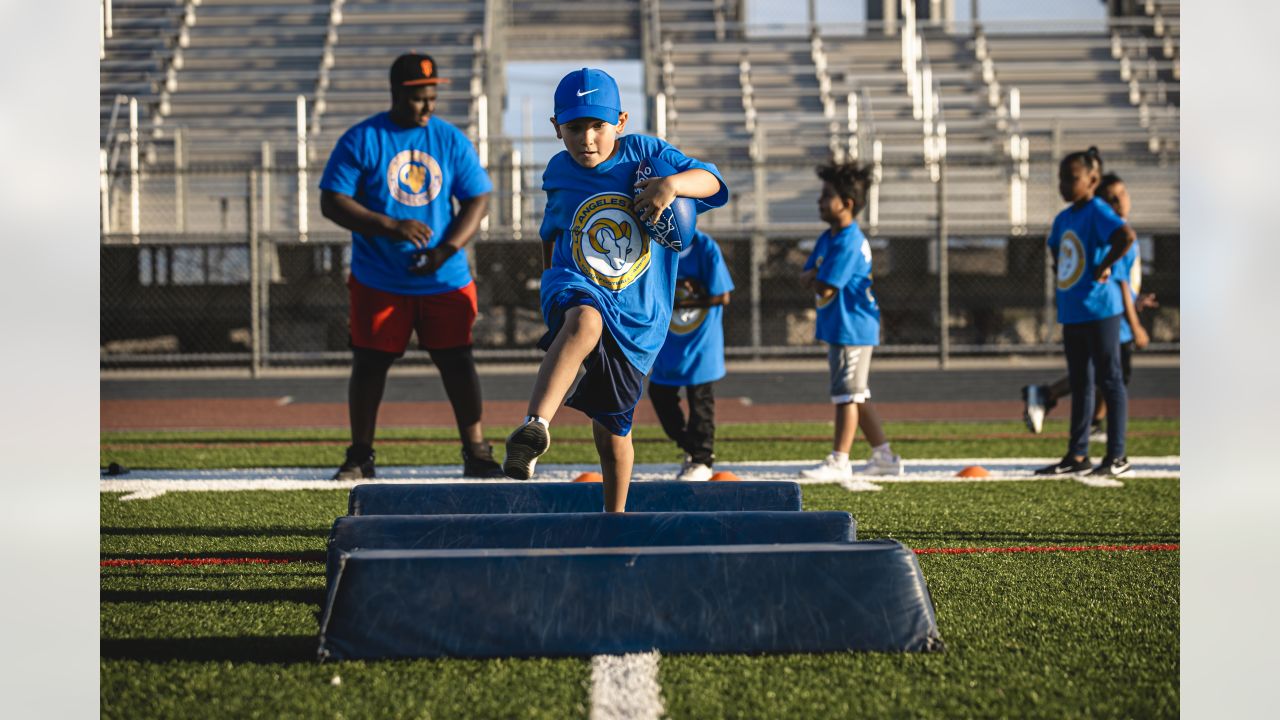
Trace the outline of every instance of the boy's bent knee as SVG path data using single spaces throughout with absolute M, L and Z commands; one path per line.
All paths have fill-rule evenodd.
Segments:
M 577 305 L 565 313 L 565 330 L 576 335 L 585 334 L 598 336 L 603 330 L 603 319 L 598 309 L 589 305 Z

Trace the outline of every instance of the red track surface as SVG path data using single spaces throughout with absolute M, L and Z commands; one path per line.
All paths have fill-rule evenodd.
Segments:
M 1151 552 L 1180 551 L 1180 546 L 1176 544 L 1153 544 L 1145 545 L 1052 546 L 971 547 L 967 548 L 918 548 L 913 551 L 917 554 L 946 554 L 950 555 L 996 553 L 1098 552 Z M 155 558 L 133 559 L 105 559 L 100 561 L 100 567 L 161 566 L 184 566 L 270 564 L 280 564 L 300 562 L 322 562 L 322 560 L 301 556 L 290 557 L 256 558 L 252 557 L 232 558 Z
M 223 398 L 219 399 L 105 400 L 100 403 L 100 426 L 102 431 L 188 429 L 346 428 L 349 422 L 346 402 L 281 404 L 272 398 Z M 892 402 L 876 403 L 881 417 L 886 420 L 1020 420 L 1023 412 L 1021 401 L 964 402 Z M 745 405 L 737 398 L 722 398 L 717 401 L 716 418 L 719 423 L 738 423 L 828 421 L 832 419 L 832 406 L 826 403 L 778 403 Z M 379 427 L 454 427 L 455 420 L 447 402 L 384 402 L 379 413 Z M 1129 401 L 1130 418 L 1180 417 L 1179 398 L 1136 398 Z M 487 427 L 515 426 L 526 413 L 525 401 L 486 401 L 484 410 Z M 585 425 L 589 422 L 584 414 L 565 407 L 555 418 L 556 424 Z M 642 400 L 636 411 L 636 422 L 654 425 L 658 422 L 650 404 Z

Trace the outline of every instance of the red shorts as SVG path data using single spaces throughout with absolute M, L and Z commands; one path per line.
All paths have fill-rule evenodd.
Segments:
M 399 355 L 407 348 L 411 333 L 416 330 L 421 349 L 447 349 L 472 345 L 472 327 L 477 315 L 477 299 L 474 281 L 457 290 L 431 295 L 404 295 L 386 292 L 365 286 L 350 274 L 348 281 L 350 305 L 349 324 L 350 344 L 354 347 L 376 350 Z

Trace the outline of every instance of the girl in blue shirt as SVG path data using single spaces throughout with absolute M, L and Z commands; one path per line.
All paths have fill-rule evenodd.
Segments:
M 1120 350 L 1120 328 L 1124 305 L 1119 284 L 1111 281 L 1112 266 L 1125 256 L 1136 237 L 1132 229 L 1095 193 L 1101 179 L 1102 160 L 1095 146 L 1086 151 L 1072 153 L 1062 160 L 1059 172 L 1059 192 L 1069 204 L 1055 219 L 1046 244 L 1052 254 L 1057 290 L 1056 294 L 1058 321 L 1063 324 L 1063 338 L 1072 398 L 1070 445 L 1063 460 L 1035 471 L 1041 475 L 1079 474 L 1088 471 L 1091 476 L 1122 477 L 1132 473 L 1125 451 L 1127 396 L 1122 377 Z M 1090 424 L 1093 413 L 1095 377 L 1107 404 L 1107 452 L 1101 464 L 1093 469 L 1087 455 Z

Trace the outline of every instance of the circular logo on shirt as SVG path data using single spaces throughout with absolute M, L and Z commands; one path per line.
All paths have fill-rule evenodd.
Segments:
M 707 309 L 702 307 L 678 307 L 673 310 L 669 326 L 670 332 L 679 335 L 684 335 L 694 332 L 704 321 L 707 314 Z M 692 294 L 687 286 L 677 285 L 675 296 L 676 301 L 685 299 Z
M 1085 253 L 1082 243 L 1072 230 L 1067 230 L 1061 240 L 1058 254 L 1057 275 L 1057 287 L 1061 290 L 1067 290 L 1078 282 L 1084 273 L 1086 262 Z
M 404 150 L 393 157 L 388 165 L 386 178 L 389 192 L 393 198 L 405 205 L 416 207 L 427 205 L 440 193 L 443 178 L 441 170 L 436 160 L 428 154 L 419 150 Z
M 595 283 L 610 290 L 619 291 L 630 285 L 646 272 L 650 265 L 649 238 L 642 230 L 631 210 L 632 199 L 619 193 L 601 193 L 589 197 L 581 203 L 575 212 L 571 235 L 573 257 L 580 271 Z

